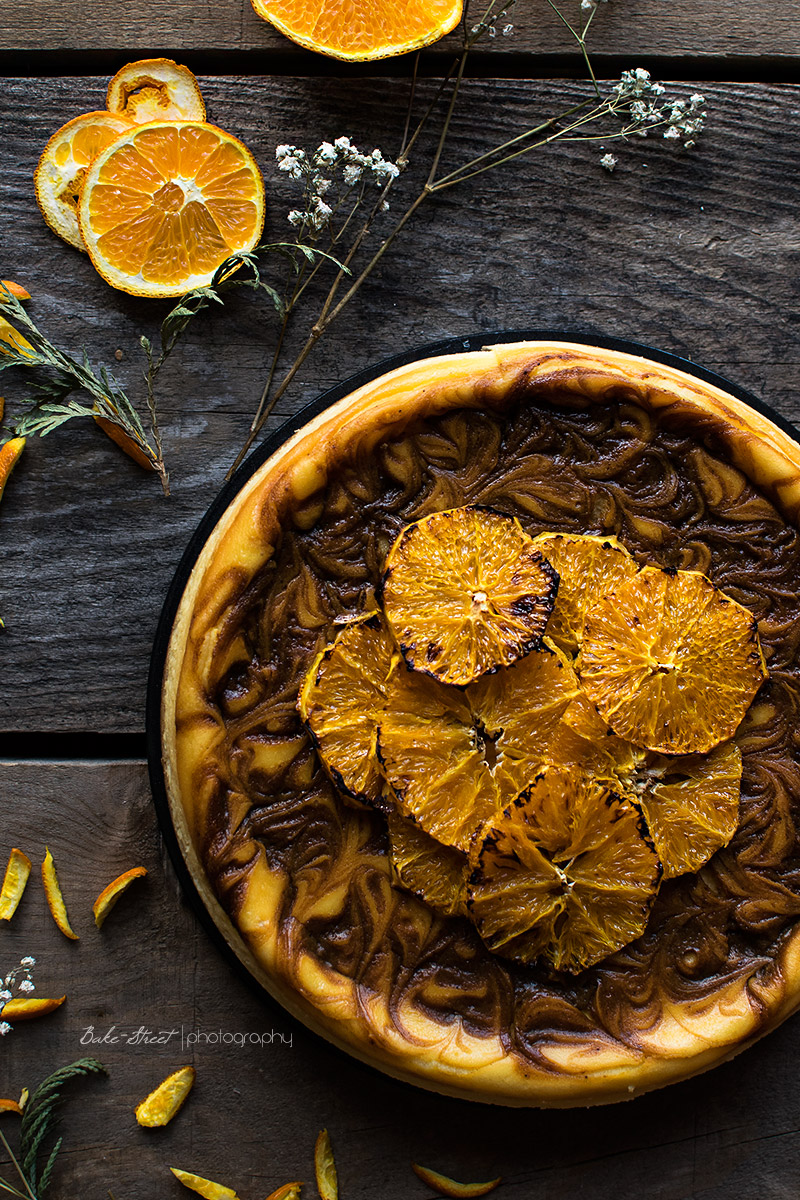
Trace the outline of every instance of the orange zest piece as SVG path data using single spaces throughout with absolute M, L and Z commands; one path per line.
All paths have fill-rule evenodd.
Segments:
M 66 937 L 72 940 L 78 940 L 78 936 L 74 932 L 71 926 L 57 875 L 54 861 L 51 852 L 46 847 L 46 855 L 41 868 L 43 883 L 48 906 L 57 926 Z
M 81 190 L 87 169 L 101 151 L 111 144 L 120 134 L 131 127 L 131 122 L 126 116 L 103 111 L 93 111 L 70 120 L 49 139 L 41 156 L 34 175 L 34 185 L 36 198 L 46 223 L 60 238 L 81 251 L 85 251 L 78 220 L 78 205 Z
M 539 645 L 557 594 L 559 576 L 515 519 L 488 508 L 462 507 L 433 514 L 404 527 L 388 554 L 382 586 L 384 610 L 390 629 L 408 665 L 445 683 L 463 686 L 492 671 L 509 666 Z
M 303 1184 L 296 1181 L 285 1184 L 278 1188 L 265 1199 L 267 1200 L 300 1200 L 301 1191 Z
M 10 1099 L 0 1098 L 0 1115 L 4 1113 L 10 1113 L 22 1116 L 22 1108 L 18 1102 Z
M 189 1172 L 188 1172 L 170 1166 L 170 1171 L 185 1187 L 195 1192 L 207 1200 L 239 1200 L 237 1193 L 232 1189 Z
M 9 921 L 14 914 L 22 897 L 29 878 L 32 867 L 31 861 L 19 848 L 12 848 L 9 858 L 0 895 L 0 919 Z
M 8 290 L 13 295 L 18 299 L 22 301 L 30 299 L 30 293 L 22 286 L 10 280 L 0 280 L 0 284 Z
M 142 468 L 149 471 L 155 470 L 155 464 L 147 455 L 139 444 L 123 429 L 105 417 L 94 415 L 94 421 L 103 431 L 119 448 Z
M 124 115 L 137 124 L 169 120 L 189 120 L 206 121 L 206 109 L 197 80 L 187 67 L 165 58 L 137 60 L 121 68 L 110 82 L 107 95 L 107 109 L 112 113 Z
M 171 1074 L 137 1106 L 135 1113 L 138 1124 L 144 1127 L 163 1127 L 171 1121 L 183 1105 L 195 1082 L 196 1072 L 192 1066 L 186 1066 Z
M 5 318 L 0 315 L 0 354 L 7 353 L 4 349 L 4 345 L 12 348 L 25 357 L 33 357 L 33 348 L 30 342 L 11 325 Z M 9 280 L 0 280 L 0 308 L 9 303 L 6 292 L 21 301 L 31 298 L 29 294 L 25 289 Z M 2 418 L 4 407 L 4 400 L 0 412 L 0 420 Z M 0 496 L 2 491 L 0 487 Z
M 58 998 L 35 998 L 29 999 L 15 998 L 6 1002 L 0 1011 L 0 1016 L 4 1021 L 15 1022 L 33 1019 L 46 1015 L 54 1011 L 64 1003 L 66 996 Z
M 412 1163 L 412 1169 L 420 1179 L 441 1195 L 448 1197 L 461 1198 L 467 1198 L 484 1196 L 494 1190 L 501 1181 L 501 1177 L 486 1182 L 466 1183 L 461 1183 L 431 1169 Z
M 316 1139 L 314 1155 L 316 1181 L 320 1200 L 338 1200 L 339 1193 L 337 1171 L 330 1138 L 327 1129 L 323 1129 Z
M 141 866 L 126 871 L 109 884 L 98 896 L 93 906 L 93 914 L 97 928 L 101 928 L 107 916 L 120 898 L 134 881 L 147 875 L 147 870 Z
M 199 122 L 158 122 L 132 128 L 101 153 L 88 170 L 81 195 L 79 214 L 81 233 L 95 268 L 111 286 L 138 296 L 174 298 L 195 287 L 207 285 L 222 262 L 235 252 L 250 251 L 257 245 L 264 225 L 264 181 L 250 151 L 237 139 L 217 127 Z
M 405 53 L 431 44 L 452 30 L 461 18 L 463 0 L 354 0 L 346 4 L 338 0 L 325 0 L 321 3 L 309 4 L 301 0 L 252 0 L 255 12 L 301 46 L 345 61 L 368 61 Z
M 17 437 L 11 439 L 0 446 L 0 498 L 1 500 L 8 478 L 21 455 L 27 440 L 23 437 Z M 0 338 L 2 338 L 2 328 L 0 328 Z

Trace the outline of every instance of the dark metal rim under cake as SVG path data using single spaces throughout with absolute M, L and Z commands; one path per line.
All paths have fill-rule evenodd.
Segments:
M 744 971 L 722 974 L 693 997 L 651 994 L 642 1010 L 618 1013 L 613 1029 L 569 1018 L 561 1028 L 551 1013 L 536 1038 L 535 1053 L 523 1053 L 510 1027 L 476 1028 L 459 1019 L 443 1020 L 407 998 L 340 970 L 310 946 L 292 912 L 302 908 L 285 874 L 247 830 L 248 797 L 230 795 L 223 814 L 219 808 L 220 787 L 230 783 L 225 721 L 211 697 L 235 655 L 240 622 L 238 603 L 280 543 L 282 522 L 292 515 L 314 522 L 315 500 L 338 465 L 358 448 L 364 454 L 420 419 L 466 410 L 501 412 L 511 396 L 569 395 L 589 409 L 615 399 L 716 441 L 728 461 L 746 476 L 794 527 L 800 512 L 800 448 L 769 420 L 725 392 L 674 369 L 634 355 L 563 343 L 527 342 L 415 362 L 365 385 L 307 424 L 257 471 L 221 518 L 200 555 L 185 590 L 172 631 L 162 697 L 163 764 L 170 809 L 183 856 L 207 908 L 234 951 L 263 986 L 306 1025 L 354 1055 L 402 1079 L 457 1096 L 500 1103 L 565 1106 L 610 1102 L 695 1074 L 732 1055 L 779 1023 L 800 1004 L 800 932 L 790 922 L 770 949 Z M 233 921 L 210 884 L 215 828 L 237 848 L 229 867 L 236 898 Z M 359 814 L 346 815 L 344 854 L 363 854 L 366 870 L 375 849 L 359 836 Z

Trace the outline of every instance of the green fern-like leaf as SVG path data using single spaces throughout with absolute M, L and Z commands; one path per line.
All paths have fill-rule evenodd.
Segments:
M 60 1138 L 51 1152 L 43 1169 L 38 1171 L 38 1158 L 48 1134 L 52 1132 L 57 1120 L 58 1111 L 63 1099 L 63 1090 L 67 1084 L 76 1079 L 99 1073 L 106 1073 L 106 1068 L 95 1059 L 85 1058 L 61 1068 L 46 1078 L 38 1087 L 25 1105 L 20 1130 L 20 1154 L 23 1172 L 33 1192 L 41 1197 L 49 1182 L 61 1143 Z

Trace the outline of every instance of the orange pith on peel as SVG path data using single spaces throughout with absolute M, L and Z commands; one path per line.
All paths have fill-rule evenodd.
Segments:
M 567 658 L 546 640 L 538 651 L 533 651 L 514 665 L 486 676 L 461 690 L 397 663 L 390 674 L 386 691 L 386 707 L 378 730 L 378 748 L 384 771 L 401 811 L 414 819 L 428 834 L 445 844 L 467 853 L 476 827 L 515 797 L 533 778 L 548 755 L 548 746 L 566 709 L 579 692 L 578 680 Z
M 492 509 L 466 506 L 433 514 L 404 528 L 388 554 L 383 581 L 383 608 L 394 638 L 409 666 L 450 684 L 464 685 L 497 668 L 511 665 L 539 644 L 556 597 L 558 576 L 517 521 Z
M 137 124 L 170 120 L 187 120 L 206 121 L 206 108 L 196 78 L 187 67 L 165 58 L 137 60 L 125 66 L 111 79 L 107 94 L 107 108 L 109 112 L 122 114 Z
M 754 616 L 697 572 L 646 567 L 588 610 L 578 668 L 584 688 L 603 719 L 616 733 L 641 746 L 667 754 L 705 752 L 732 736 L 767 674 Z
M 102 153 L 89 168 L 81 194 L 79 220 L 84 243 L 98 272 L 113 286 L 136 295 L 159 297 L 177 296 L 196 286 L 208 285 L 217 267 L 234 252 L 253 250 L 259 239 L 264 224 L 264 184 L 258 167 L 248 149 L 232 135 L 203 122 L 156 122 L 131 128 Z
M 384 788 L 376 753 L 376 737 L 378 720 L 385 701 L 385 685 L 394 652 L 392 644 L 379 614 L 371 614 L 346 625 L 333 641 L 318 654 L 307 674 L 298 699 L 298 709 L 312 736 L 328 773 L 346 797 L 361 802 L 375 802 Z
M 79 250 L 85 250 L 78 223 L 78 206 L 81 188 L 88 168 L 95 158 L 132 125 L 130 120 L 125 114 L 100 111 L 93 111 L 70 120 L 49 139 L 42 154 L 34 175 L 34 184 L 37 201 L 46 222 L 57 235 Z
M 661 867 L 639 811 L 630 802 L 575 772 L 550 768 L 511 804 L 481 827 L 473 853 L 475 866 L 468 883 L 468 908 L 482 938 L 491 949 L 526 963 L 545 955 L 556 969 L 577 973 L 636 939 L 643 932 L 660 882 Z
M 452 30 L 461 18 L 463 0 L 366 0 L 314 0 L 313 4 L 299 0 L 252 0 L 255 12 L 301 46 L 336 58 L 351 61 L 367 61 L 405 53 L 431 44 Z

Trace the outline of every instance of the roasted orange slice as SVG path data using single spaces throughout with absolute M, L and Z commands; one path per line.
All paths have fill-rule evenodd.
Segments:
M 392 644 L 379 614 L 369 614 L 346 625 L 332 642 L 317 656 L 307 674 L 298 699 L 298 710 L 312 735 L 323 763 L 335 784 L 345 795 L 359 802 L 376 802 L 382 793 L 383 781 L 376 754 L 377 721 L 385 703 L 385 686 L 394 652 Z
M 131 128 L 131 121 L 125 114 L 95 111 L 77 117 L 69 121 L 52 136 L 45 146 L 34 175 L 34 184 L 37 201 L 46 222 L 57 235 L 80 251 L 85 249 L 78 222 L 78 206 L 81 189 L 89 166 L 95 158 L 123 133 Z
M 491 950 L 526 963 L 545 955 L 557 970 L 577 973 L 633 941 L 644 931 L 661 876 L 661 867 L 639 811 L 631 803 L 577 772 L 550 767 L 518 798 L 482 826 L 475 841 L 475 866 L 468 883 L 468 909 L 481 936 Z
M 466 915 L 466 879 L 467 859 L 466 855 L 435 840 L 409 819 L 395 814 L 389 814 L 388 819 L 390 846 L 389 858 L 395 880 L 402 887 L 416 894 L 445 916 Z
M 461 18 L 463 0 L 396 0 L 392 3 L 382 0 L 354 0 L 346 4 L 338 0 L 319 0 L 311 5 L 298 0 L 252 0 L 255 11 L 289 38 L 305 48 L 347 61 L 368 61 L 405 53 L 431 44 L 452 30 Z
M 195 287 L 208 284 L 218 266 L 234 252 L 252 250 L 258 242 L 264 223 L 264 184 L 258 167 L 248 149 L 232 135 L 203 122 L 159 122 L 133 127 L 99 155 L 88 170 L 81 194 L 79 217 L 82 236 L 96 270 L 113 286 L 132 294 L 151 297 L 177 296 Z
M 531 782 L 544 762 L 549 761 L 549 746 L 565 710 L 580 692 L 577 678 L 566 656 L 545 640 L 542 647 L 519 661 L 462 689 L 447 685 L 397 662 L 389 677 L 385 712 L 379 724 L 378 747 L 385 774 L 402 812 L 411 817 L 436 840 L 467 853 L 476 829 Z
M 535 544 L 559 574 L 559 586 L 555 604 L 547 626 L 547 636 L 568 654 L 575 655 L 580 647 L 583 635 L 586 611 L 625 580 L 633 576 L 638 570 L 636 562 L 616 538 L 547 532 L 535 538 Z
M 410 524 L 400 533 L 388 555 L 383 582 L 383 608 L 394 638 L 409 666 L 450 684 L 466 685 L 486 673 L 515 662 L 539 644 L 556 596 L 559 577 L 515 519 L 487 508 L 465 507 L 437 513 Z
M 107 109 L 111 112 L 123 115 L 136 124 L 172 120 L 191 120 L 205 122 L 206 110 L 197 80 L 188 68 L 165 57 L 135 61 L 121 68 L 110 82 L 107 95 Z
M 614 732 L 641 746 L 666 754 L 704 752 L 732 736 L 767 674 L 754 616 L 697 572 L 646 567 L 588 610 L 578 670 L 587 694 Z

